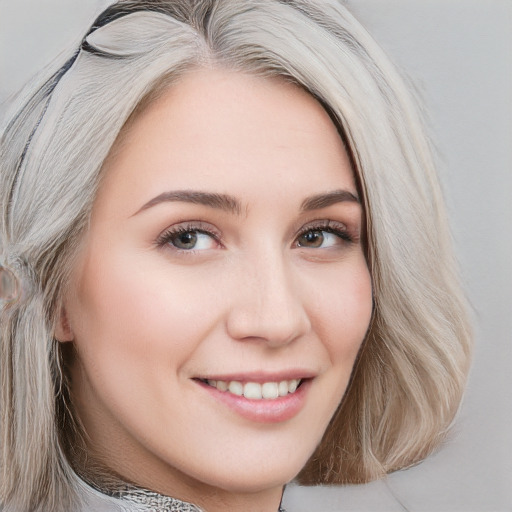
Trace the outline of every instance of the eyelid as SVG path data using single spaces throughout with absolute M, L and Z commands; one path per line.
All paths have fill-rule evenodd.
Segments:
M 169 248 L 177 252 L 189 253 L 202 252 L 204 249 L 197 250 L 193 249 L 181 249 L 173 246 L 169 243 L 172 237 L 182 232 L 195 231 L 210 236 L 221 248 L 225 248 L 222 242 L 222 235 L 218 229 L 208 222 L 191 220 L 187 220 L 173 224 L 162 231 L 157 237 L 154 244 L 159 247 L 169 246 Z M 348 227 L 345 223 L 329 219 L 318 219 L 309 222 L 301 226 L 296 232 L 293 238 L 293 246 L 297 247 L 299 237 L 310 231 L 325 231 L 333 234 L 339 237 L 341 242 L 352 243 L 357 243 L 359 239 L 359 233 Z M 298 246 L 302 248 L 306 247 Z
M 326 219 L 322 220 L 317 220 L 309 222 L 302 226 L 295 234 L 294 239 L 294 244 L 298 238 L 309 231 L 324 231 L 336 234 L 342 234 L 347 236 L 345 237 L 339 237 L 348 242 L 353 242 L 357 241 L 357 237 L 353 234 L 346 224 L 330 219 Z
M 155 245 L 162 247 L 169 243 L 171 237 L 182 232 L 194 231 L 211 236 L 215 241 L 217 243 L 222 246 L 221 235 L 219 231 L 212 225 L 203 221 L 195 221 L 186 221 L 177 223 L 170 226 L 163 230 L 158 236 L 155 241 Z M 193 252 L 195 249 L 186 250 L 175 248 L 176 251 L 189 252 Z

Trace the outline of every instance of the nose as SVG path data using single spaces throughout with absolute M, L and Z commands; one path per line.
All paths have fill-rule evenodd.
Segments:
M 279 347 L 288 344 L 307 333 L 311 327 L 310 319 L 303 301 L 303 294 L 298 282 L 299 276 L 294 277 L 293 269 L 286 265 L 283 257 L 274 256 L 256 258 L 246 262 L 234 276 L 233 283 L 236 290 L 233 294 L 230 310 L 227 316 L 227 331 L 232 338 L 238 340 L 262 340 L 272 347 Z

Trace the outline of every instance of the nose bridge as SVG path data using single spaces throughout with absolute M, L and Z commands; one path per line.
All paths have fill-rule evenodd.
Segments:
M 306 332 L 310 326 L 309 319 L 297 286 L 295 274 L 285 254 L 280 248 L 272 247 L 267 247 L 254 254 L 249 258 L 244 258 L 239 270 L 237 286 L 238 290 L 233 301 L 228 320 L 228 330 L 231 336 L 236 339 L 262 339 L 272 346 L 278 346 L 289 343 Z

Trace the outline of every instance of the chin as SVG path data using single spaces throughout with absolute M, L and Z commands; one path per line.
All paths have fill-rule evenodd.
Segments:
M 204 474 L 196 474 L 196 479 L 204 482 L 211 486 L 234 494 L 257 493 L 284 486 L 293 480 L 307 463 L 311 453 L 298 453 L 296 449 L 292 457 L 288 452 L 279 453 L 275 451 L 263 460 L 261 456 L 241 457 L 234 453 L 232 458 L 226 457 L 222 462 L 222 467 L 204 468 Z M 314 445 L 310 451 L 314 450 Z

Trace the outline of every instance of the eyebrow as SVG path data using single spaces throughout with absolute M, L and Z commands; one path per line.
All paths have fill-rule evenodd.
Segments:
M 181 190 L 175 191 L 165 192 L 157 196 L 146 203 L 133 215 L 135 215 L 156 205 L 165 202 L 185 202 L 203 205 L 216 209 L 222 210 L 239 215 L 242 210 L 241 204 L 239 200 L 232 196 L 225 194 L 204 192 L 200 191 Z
M 360 199 L 354 194 L 347 190 L 336 190 L 334 191 L 315 195 L 307 198 L 301 203 L 301 211 L 310 211 L 325 208 L 337 203 L 344 202 L 354 202 L 360 204 Z
M 184 202 L 203 205 L 212 208 L 222 210 L 239 215 L 243 212 L 241 203 L 236 197 L 226 194 L 187 190 L 165 192 L 153 198 L 143 205 L 134 215 L 135 215 L 156 205 L 167 202 Z M 354 202 L 360 204 L 359 198 L 354 194 L 347 190 L 335 190 L 335 191 L 319 194 L 307 198 L 301 203 L 300 211 L 310 211 L 325 208 L 337 203 L 344 202 Z

